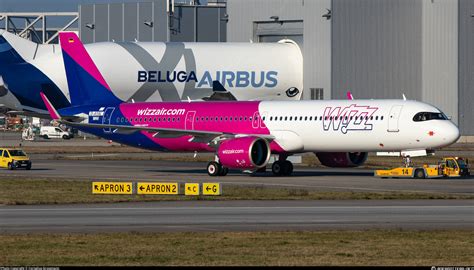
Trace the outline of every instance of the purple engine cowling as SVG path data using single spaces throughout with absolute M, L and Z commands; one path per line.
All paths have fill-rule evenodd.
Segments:
M 238 169 L 257 169 L 266 166 L 269 160 L 271 153 L 269 143 L 264 139 L 256 137 L 241 137 L 243 138 L 238 138 L 226 140 L 221 143 L 218 150 L 218 156 L 220 162 L 224 167 Z
M 367 152 L 319 152 L 315 153 L 322 165 L 329 167 L 354 167 L 361 166 L 367 160 L 368 154 Z

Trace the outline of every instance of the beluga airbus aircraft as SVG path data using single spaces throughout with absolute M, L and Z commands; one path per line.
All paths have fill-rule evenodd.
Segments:
M 290 175 L 294 167 L 287 157 L 297 153 L 314 152 L 323 165 L 334 167 L 354 167 L 364 163 L 368 152 L 393 151 L 411 151 L 430 150 L 454 143 L 460 136 L 458 128 L 436 107 L 421 102 L 405 100 L 361 100 L 273 101 L 207 101 L 185 102 L 144 102 L 126 103 L 116 97 L 75 33 L 60 33 L 60 40 L 71 99 L 71 107 L 56 110 L 45 93 L 41 91 L 41 96 L 51 117 L 59 122 L 98 136 L 124 144 L 156 151 L 203 152 L 215 152 L 215 160 L 208 163 L 207 171 L 210 176 L 226 175 L 229 169 L 258 170 L 266 166 L 272 154 L 278 156 L 278 160 L 272 164 L 272 172 L 276 175 Z

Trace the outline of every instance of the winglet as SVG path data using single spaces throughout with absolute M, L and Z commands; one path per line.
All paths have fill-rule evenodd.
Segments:
M 347 99 L 349 100 L 353 100 L 354 99 L 350 91 L 348 91 L 346 95 L 347 95 Z
M 53 106 L 51 102 L 48 99 L 43 92 L 40 92 L 40 95 L 50 115 L 53 120 L 57 120 L 61 119 L 60 115 L 59 114 Z

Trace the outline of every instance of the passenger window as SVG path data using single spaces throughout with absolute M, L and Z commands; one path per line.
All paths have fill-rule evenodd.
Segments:
M 306 117 L 305 115 L 305 121 L 309 120 L 308 119 L 307 115 Z
M 288 117 L 285 116 L 284 120 L 287 121 Z
M 376 116 L 376 120 L 378 120 L 378 118 L 380 117 Z
M 371 115 L 370 120 L 373 120 L 373 116 L 372 117 Z
M 322 121 L 322 116 L 320 116 L 319 120 Z
M 289 118 L 290 122 L 292 119 L 291 115 Z
M 263 115 L 262 120 L 265 120 L 265 116 L 264 117 Z
M 311 117 L 310 115 L 309 120 L 312 121 L 312 116 Z
M 381 116 L 381 120 L 385 119 L 384 118 L 384 116 Z

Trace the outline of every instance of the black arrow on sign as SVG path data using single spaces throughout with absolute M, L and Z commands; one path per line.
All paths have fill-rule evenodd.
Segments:
M 143 191 L 144 187 L 142 186 L 141 185 L 140 190 Z
M 206 188 L 206 191 L 208 191 L 213 188 L 210 188 L 208 185 Z

